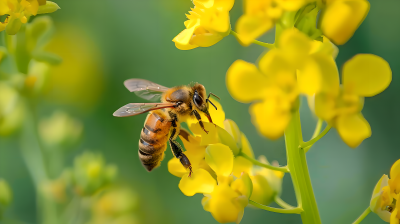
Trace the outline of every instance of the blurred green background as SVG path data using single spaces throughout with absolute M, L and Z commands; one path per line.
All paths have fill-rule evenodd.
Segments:
M 53 69 L 51 82 L 55 85 L 48 87 L 44 99 L 40 101 L 39 117 L 44 118 L 50 116 L 55 110 L 62 109 L 84 122 L 84 135 L 77 149 L 67 152 L 69 166 L 75 156 L 88 149 L 101 152 L 108 163 L 116 164 L 119 169 L 118 182 L 128 186 L 139 194 L 141 223 L 158 224 L 177 223 L 217 223 L 209 213 L 203 210 L 200 195 L 189 197 L 183 196 L 178 187 L 179 179 L 168 172 L 166 163 L 173 156 L 168 148 L 162 166 L 149 173 L 142 167 L 137 154 L 137 143 L 146 115 L 123 118 L 112 117 L 114 111 L 129 102 L 145 102 L 124 88 L 123 81 L 130 78 L 144 78 L 169 87 L 189 84 L 192 80 L 203 84 L 207 90 L 219 95 L 227 117 L 235 121 L 248 138 L 257 156 L 264 154 L 270 161 L 277 160 L 281 164 L 287 164 L 283 138 L 273 142 L 259 135 L 251 123 L 247 105 L 236 102 L 228 93 L 225 83 L 225 74 L 230 65 L 237 59 L 255 62 L 264 49 L 256 44 L 244 49 L 231 35 L 225 38 L 214 46 L 186 51 L 177 50 L 171 40 L 184 28 L 185 15 L 193 5 L 190 0 L 154 0 L 114 1 L 110 0 L 88 1 L 55 0 L 62 9 L 49 15 L 54 19 L 56 30 L 55 41 L 47 49 L 64 57 L 64 65 Z M 372 190 L 382 174 L 388 174 L 390 167 L 400 156 L 399 140 L 400 136 L 400 56 L 400 27 L 399 0 L 370 0 L 371 9 L 366 19 L 349 42 L 339 48 L 338 67 L 357 53 L 371 53 L 381 56 L 390 63 L 393 73 L 393 81 L 387 90 L 375 97 L 366 99 L 363 113 L 372 128 L 372 137 L 366 140 L 356 149 L 348 148 L 333 129 L 308 152 L 307 159 L 315 193 L 323 224 L 352 223 L 369 205 Z M 0 139 L 0 177 L 9 181 L 14 193 L 14 200 L 4 216 L 17 218 L 28 224 L 36 223 L 36 204 L 33 184 L 19 151 L 16 136 Z M 246 207 L 242 223 L 302 223 L 299 215 L 278 214 Z M 304 102 L 301 111 L 304 140 L 310 138 L 317 122 Z M 282 198 L 292 205 L 296 204 L 290 176 L 285 175 Z M 237 0 L 231 14 L 232 25 L 242 13 L 242 1 Z M 383 223 L 376 214 L 370 214 L 362 223 Z M 260 39 L 272 43 L 274 34 L 272 30 Z

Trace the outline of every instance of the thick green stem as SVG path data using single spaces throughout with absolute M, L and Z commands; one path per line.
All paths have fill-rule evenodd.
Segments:
M 293 116 L 285 132 L 285 139 L 287 154 L 287 159 L 288 167 L 290 171 L 299 207 L 303 208 L 303 210 L 300 214 L 304 224 L 320 224 L 321 221 L 313 190 L 312 187 L 308 169 L 304 150 L 299 148 L 299 146 L 302 141 L 302 134 L 300 120 L 300 115 L 297 110 L 293 115 Z
M 356 220 L 351 224 L 359 224 L 371 211 L 370 207 L 369 206 L 360 216 L 357 220 Z

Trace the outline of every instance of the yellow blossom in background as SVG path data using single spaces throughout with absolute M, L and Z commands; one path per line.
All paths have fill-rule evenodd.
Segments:
M 351 147 L 355 148 L 365 139 L 371 136 L 371 129 L 369 124 L 361 114 L 364 102 L 364 97 L 371 97 L 380 93 L 388 87 L 392 78 L 392 73 L 389 65 L 385 60 L 378 56 L 370 54 L 358 54 L 344 64 L 342 74 L 342 86 L 338 87 L 338 83 L 330 82 L 332 91 L 324 91 L 316 95 L 313 103 L 316 115 L 338 130 L 339 134 L 345 143 Z
M 57 32 L 49 43 L 45 48 L 45 50 L 60 56 L 63 60 L 61 64 L 52 67 L 50 71 L 50 75 L 45 86 L 45 93 L 44 98 L 53 103 L 77 107 L 86 112 L 93 110 L 101 98 L 105 82 L 103 61 L 98 47 L 91 36 L 83 29 L 76 25 L 64 24 L 57 24 Z
M 400 158 L 392 166 L 390 172 L 390 180 L 387 175 L 383 175 L 375 187 L 372 196 L 370 204 L 370 208 L 374 213 L 378 214 L 379 217 L 386 222 L 390 222 L 390 224 L 399 224 L 400 218 L 400 203 L 398 203 L 400 198 Z
M 186 29 L 184 30 L 173 39 L 177 48 L 181 50 L 189 50 L 198 47 L 208 47 L 215 44 L 229 34 L 230 30 L 230 19 L 229 12 L 234 4 L 234 0 L 193 0 L 195 7 L 186 15 L 188 20 L 184 22 Z
M 312 95 L 323 90 L 335 91 L 335 87 L 328 83 L 338 82 L 338 75 L 335 63 L 332 56 L 334 51 L 332 45 L 320 43 L 311 40 L 307 36 L 296 29 L 288 29 L 281 35 L 279 47 L 268 51 L 260 60 L 258 64 L 258 68 L 253 64 L 240 60 L 233 63 L 227 72 L 226 80 L 228 89 L 232 96 L 237 100 L 244 103 L 248 103 L 254 101 L 258 101 L 251 106 L 250 111 L 253 123 L 259 130 L 262 134 L 271 139 L 276 139 L 282 136 L 291 118 L 292 113 L 298 106 L 298 97 L 300 93 Z
M 38 14 L 51 13 L 59 9 L 59 6 L 55 3 L 50 1 L 34 0 L 0 0 L 0 16 L 4 15 L 8 15 L 4 22 L 0 22 L 0 32 L 6 29 L 7 34 L 12 35 L 16 34 L 20 29 L 23 24 L 28 22 L 30 16 L 34 16 Z
M 246 46 L 250 44 L 254 40 L 269 30 L 274 26 L 275 22 L 279 20 L 285 11 L 291 12 L 295 12 L 311 0 L 244 0 L 244 13 L 238 20 L 236 24 L 236 31 L 238 34 L 239 39 L 242 44 Z
M 367 15 L 370 8 L 370 3 L 366 0 L 327 0 L 325 8 L 322 14 L 320 23 L 320 27 L 324 35 L 330 39 L 336 44 L 341 45 L 345 43 L 352 37 L 354 33 L 361 24 Z

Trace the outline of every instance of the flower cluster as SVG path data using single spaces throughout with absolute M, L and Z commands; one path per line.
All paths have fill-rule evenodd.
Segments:
M 268 204 L 273 200 L 274 196 L 279 194 L 281 190 L 281 180 L 284 174 L 280 172 L 270 172 L 264 168 L 254 167 L 251 162 L 240 156 L 242 153 L 254 158 L 253 152 L 246 136 L 242 133 L 234 122 L 230 120 L 225 120 L 225 115 L 219 103 L 215 103 L 218 109 L 210 108 L 210 113 L 216 125 L 206 122 L 203 124 L 209 133 L 205 134 L 196 120 L 192 119 L 187 120 L 188 126 L 194 135 L 187 135 L 187 138 L 181 138 L 186 150 L 185 154 L 191 162 L 193 174 L 189 178 L 188 171 L 180 163 L 178 159 L 174 158 L 168 162 L 168 170 L 174 175 L 181 178 L 179 185 L 180 190 L 187 196 L 192 196 L 198 193 L 203 193 L 204 197 L 202 203 L 205 210 L 210 212 L 217 221 L 222 223 L 231 222 L 240 222 L 243 215 L 244 209 L 247 206 L 250 199 L 260 203 L 264 203 Z
M 8 15 L 4 22 L 0 22 L 0 32 L 6 30 L 7 34 L 12 35 L 16 34 L 20 29 L 23 24 L 27 23 L 30 17 L 39 14 L 52 13 L 59 9 L 59 6 L 55 3 L 50 1 L 40 0 L 0 0 L 0 16 L 4 15 Z
M 230 21 L 229 12 L 233 6 L 235 0 L 193 0 L 195 7 L 189 13 L 187 16 L 188 20 L 184 24 L 187 29 L 184 30 L 173 39 L 177 48 L 181 50 L 188 50 L 200 47 L 208 47 L 213 45 L 220 41 L 224 37 L 228 35 L 230 31 Z
M 376 185 L 373 191 L 373 194 L 370 203 L 370 209 L 377 214 L 383 220 L 392 224 L 400 224 L 400 203 L 398 203 L 400 199 L 400 160 L 397 160 L 391 168 L 390 173 L 390 179 L 385 173 L 381 178 Z

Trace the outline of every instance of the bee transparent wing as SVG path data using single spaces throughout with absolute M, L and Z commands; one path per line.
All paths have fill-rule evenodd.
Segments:
M 169 88 L 163 86 L 147 80 L 141 79 L 129 79 L 124 82 L 125 87 L 131 92 L 133 92 L 138 96 L 144 99 L 152 101 L 160 101 L 161 99 L 162 94 L 168 90 Z
M 174 108 L 176 104 L 170 103 L 131 103 L 122 107 L 116 111 L 114 112 L 113 116 L 120 117 L 124 117 L 133 116 L 144 113 L 154 110 L 168 108 Z

